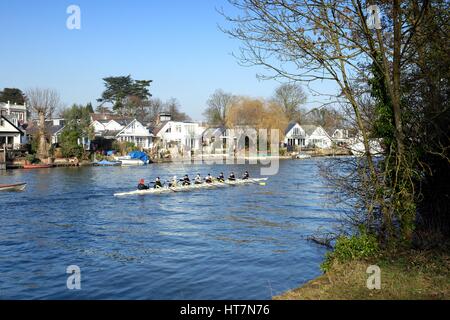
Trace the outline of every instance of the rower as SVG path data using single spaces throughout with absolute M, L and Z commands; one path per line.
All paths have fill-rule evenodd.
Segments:
M 242 178 L 244 180 L 248 180 L 250 178 L 249 175 L 248 171 L 245 171 L 245 172 Z
M 173 177 L 171 182 L 169 182 L 169 187 L 176 187 L 177 185 L 177 177 L 175 176 Z
M 160 177 L 157 177 L 154 184 L 154 188 L 156 189 L 161 188 L 163 187 L 161 182 Z
M 197 174 L 194 181 L 195 184 L 202 184 L 202 179 L 200 174 Z
M 205 177 L 205 182 L 208 183 L 213 183 L 213 179 L 210 173 L 209 172 L 206 178 Z
M 228 178 L 230 181 L 235 181 L 236 179 L 234 172 L 231 172 Z
M 147 185 L 145 185 L 145 183 L 144 179 L 140 179 L 137 189 L 138 187 L 138 190 L 148 190 L 149 188 L 149 186 Z
M 225 180 L 225 178 L 223 172 L 221 172 L 219 176 L 218 178 L 217 176 L 217 180 L 220 182 L 224 182 Z
M 188 175 L 185 175 L 183 179 L 182 180 L 182 185 L 185 186 L 190 185 L 191 183 L 189 178 Z

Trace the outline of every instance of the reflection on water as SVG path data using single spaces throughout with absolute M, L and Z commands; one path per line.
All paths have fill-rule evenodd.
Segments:
M 319 228 L 331 230 L 341 210 L 326 205 L 333 190 L 326 188 L 317 173 L 317 160 L 301 161 L 281 161 L 279 174 L 270 178 L 266 186 L 254 185 L 202 190 L 184 193 L 122 198 L 113 198 L 113 193 L 133 189 L 141 177 L 150 182 L 156 175 L 165 178 L 198 173 L 216 175 L 220 172 L 249 170 L 252 176 L 259 176 L 259 166 L 210 166 L 166 164 L 132 168 L 85 168 L 49 169 L 30 171 L 9 171 L 0 173 L 0 183 L 28 182 L 27 192 L 16 194 L 8 193 L 0 194 L 0 224 L 2 228 L 0 235 L 0 298 L 121 299 L 267 299 L 276 294 L 299 285 L 320 274 L 319 265 L 326 251 L 304 239 Z M 82 275 L 82 290 L 76 292 L 66 289 L 66 267 L 73 264 L 79 265 Z

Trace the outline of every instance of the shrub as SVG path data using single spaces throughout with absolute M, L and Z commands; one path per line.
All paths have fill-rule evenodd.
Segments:
M 375 236 L 362 231 L 359 235 L 355 235 L 351 237 L 342 236 L 337 239 L 334 250 L 328 253 L 327 254 L 324 262 L 322 263 L 321 268 L 325 273 L 330 269 L 334 262 L 339 262 L 341 263 L 357 259 L 363 259 L 367 258 L 372 257 L 379 252 L 379 247 L 378 242 Z
M 29 154 L 26 156 L 26 160 L 31 164 L 35 164 L 40 162 L 40 161 L 36 156 L 35 154 Z

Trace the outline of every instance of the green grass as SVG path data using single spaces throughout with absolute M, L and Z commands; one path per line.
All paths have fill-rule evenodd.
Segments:
M 334 261 L 325 274 L 296 289 L 275 297 L 276 300 L 368 300 L 372 299 L 381 300 L 391 300 L 450 299 L 450 256 L 449 251 L 419 251 L 412 250 L 387 254 L 379 254 L 373 258 L 355 260 L 347 262 Z M 366 272 L 369 265 L 378 265 L 381 269 L 381 290 L 369 290 L 366 286 L 366 282 L 369 276 Z

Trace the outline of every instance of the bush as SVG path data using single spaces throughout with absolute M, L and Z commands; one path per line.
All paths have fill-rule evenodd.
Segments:
M 26 160 L 31 164 L 35 164 L 40 163 L 40 159 L 37 158 L 35 154 L 29 154 L 26 156 Z
M 120 152 L 122 154 L 127 154 L 130 152 L 134 151 L 138 151 L 140 150 L 134 143 L 130 142 L 122 142 L 114 141 L 112 145 L 113 150 Z
M 339 262 L 341 263 L 357 259 L 363 259 L 367 258 L 372 257 L 379 252 L 379 245 L 377 240 L 375 236 L 362 231 L 359 235 L 355 235 L 349 238 L 349 237 L 342 236 L 337 239 L 334 250 L 331 252 L 327 253 L 325 260 L 321 265 L 321 269 L 326 273 L 330 269 L 334 262 Z
M 60 137 L 60 142 L 61 152 L 63 156 L 67 158 L 74 157 L 80 158 L 83 154 L 84 151 L 82 146 L 79 146 L 78 143 L 79 133 L 75 130 L 63 130 Z

